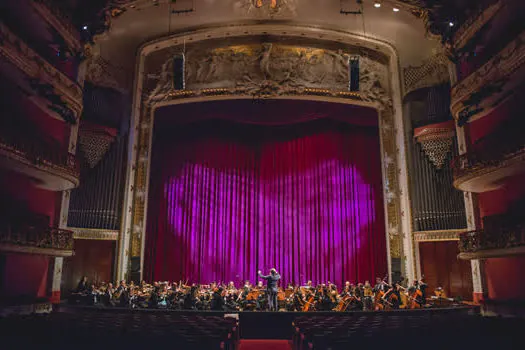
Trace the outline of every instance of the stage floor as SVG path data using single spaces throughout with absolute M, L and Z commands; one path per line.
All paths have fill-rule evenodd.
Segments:
M 224 312 L 216 311 L 195 311 L 160 309 L 134 309 L 115 307 L 104 307 L 61 304 L 57 311 L 62 312 L 75 313 L 92 312 L 115 313 L 148 313 L 169 314 L 174 316 L 179 315 L 218 316 L 230 317 L 238 319 L 241 339 L 284 339 L 289 340 L 293 337 L 295 330 L 293 324 L 294 320 L 300 317 L 344 317 L 358 318 L 362 316 L 371 316 L 376 317 L 382 315 L 386 317 L 391 316 L 402 317 L 425 313 L 454 314 L 479 314 L 479 308 L 468 305 L 464 305 L 446 308 L 430 308 L 414 310 L 369 311 L 333 312 L 289 312 L 283 311 L 279 312 L 257 311 Z

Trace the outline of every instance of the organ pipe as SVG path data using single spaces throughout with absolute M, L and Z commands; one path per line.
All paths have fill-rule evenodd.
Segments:
M 126 156 L 127 137 L 117 137 L 104 157 L 93 169 L 89 169 L 81 178 L 81 186 L 71 192 L 68 222 L 68 227 L 73 227 L 114 230 L 118 230 L 120 226 L 122 200 L 125 183 L 124 171 Z
M 435 166 L 425 153 L 420 144 L 414 140 L 410 144 L 410 153 L 409 172 L 412 178 L 410 183 L 412 198 L 413 227 L 415 231 L 427 231 L 466 228 L 465 210 L 462 192 L 457 190 L 453 186 L 453 173 L 449 163 L 457 154 L 457 145 L 455 136 L 444 166 L 440 170 Z M 448 85 L 442 85 L 419 92 L 414 99 L 407 98 L 405 102 L 405 110 L 411 126 L 421 126 L 451 120 L 449 109 L 450 102 L 449 89 Z M 415 105 L 424 103 L 424 111 L 418 111 Z

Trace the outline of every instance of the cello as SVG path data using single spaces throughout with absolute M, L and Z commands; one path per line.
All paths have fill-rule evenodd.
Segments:
M 409 308 L 412 309 L 418 309 L 422 308 L 422 302 L 423 296 L 422 291 L 414 287 L 413 287 L 409 289 L 409 292 L 408 297 L 410 300 Z
M 310 292 L 311 295 L 308 298 L 303 306 L 303 307 L 302 311 L 305 312 L 310 311 L 310 308 L 315 307 L 315 302 L 317 294 L 319 291 L 321 287 L 319 287 L 313 294 Z

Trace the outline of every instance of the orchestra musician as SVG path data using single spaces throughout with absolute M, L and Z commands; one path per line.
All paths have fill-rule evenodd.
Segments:
M 388 289 L 383 298 L 386 302 L 389 307 L 393 309 L 399 309 L 401 301 L 400 289 L 400 284 L 396 282 Z
M 269 311 L 278 311 L 277 297 L 278 289 L 278 283 L 281 277 L 277 272 L 276 268 L 272 268 L 269 275 L 263 275 L 259 269 L 258 273 L 259 277 L 267 281 L 267 287 L 268 301 Z
M 371 310 L 372 310 L 373 290 L 371 285 L 369 281 L 367 280 L 364 285 L 363 288 L 363 306 L 364 311 Z
M 224 303 L 223 290 L 221 286 L 214 291 L 211 299 L 210 306 L 211 310 L 216 311 L 223 311 L 225 302 Z
M 273 268 L 267 277 L 259 271 L 261 278 L 267 281 L 266 287 L 261 280 L 255 289 L 247 279 L 243 287 L 237 290 L 232 282 L 223 287 L 219 287 L 215 284 L 185 286 L 182 281 L 178 283 L 164 282 L 155 282 L 150 285 L 143 281 L 138 285 L 121 280 L 116 290 L 112 283 L 102 283 L 97 285 L 87 282 L 87 278 L 82 278 L 75 291 L 82 291 L 73 295 L 71 301 L 92 305 L 97 304 L 108 306 L 117 305 L 134 308 L 164 308 L 194 310 L 216 310 L 218 311 L 255 309 L 264 310 L 267 304 L 270 311 L 279 310 L 279 302 L 289 311 L 325 311 L 378 310 L 404 308 L 410 309 L 439 305 L 435 303 L 427 305 L 423 294 L 427 286 L 422 279 L 413 281 L 407 289 L 403 288 L 400 283 L 388 284 L 385 279 L 377 278 L 374 288 L 369 282 L 355 284 L 346 282 L 340 296 L 335 284 L 328 282 L 328 285 L 321 284 L 316 288 L 311 287 L 311 281 L 301 287 L 290 284 L 284 292 L 277 287 L 281 277 Z M 446 298 L 441 288 L 437 288 L 435 300 L 441 301 Z

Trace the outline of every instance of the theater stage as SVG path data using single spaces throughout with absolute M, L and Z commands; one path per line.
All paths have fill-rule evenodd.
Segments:
M 216 316 L 220 316 L 237 318 L 239 323 L 240 339 L 284 339 L 288 340 L 292 339 L 295 333 L 295 329 L 293 325 L 294 321 L 299 318 L 355 318 L 356 321 L 371 318 L 378 320 L 386 319 L 393 317 L 398 321 L 415 316 L 428 316 L 436 314 L 443 315 L 448 314 L 452 316 L 456 315 L 479 314 L 479 307 L 467 305 L 460 305 L 452 307 L 442 308 L 431 308 L 416 310 L 398 310 L 370 312 L 371 311 L 333 312 L 256 312 L 251 311 L 231 312 L 205 311 L 188 311 L 153 309 L 133 309 L 114 307 L 110 308 L 106 307 L 101 307 L 61 304 L 58 308 L 58 312 L 75 313 L 84 313 L 88 312 L 121 314 L 122 313 L 136 313 L 182 315 Z

